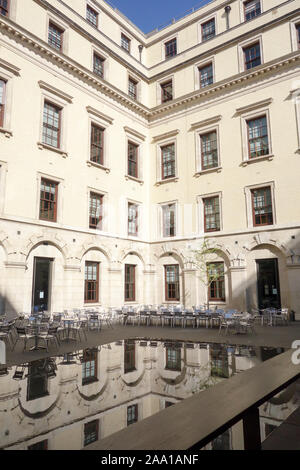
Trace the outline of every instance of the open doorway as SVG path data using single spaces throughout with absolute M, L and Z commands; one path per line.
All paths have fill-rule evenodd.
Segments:
M 48 258 L 34 257 L 33 283 L 32 308 L 32 313 L 50 310 L 51 290 L 51 285 L 52 269 L 53 259 Z

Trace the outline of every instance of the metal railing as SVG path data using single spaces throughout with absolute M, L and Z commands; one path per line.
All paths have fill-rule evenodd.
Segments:
M 300 366 L 292 363 L 291 359 L 292 351 L 290 350 L 255 367 L 221 382 L 209 389 L 198 393 L 191 397 L 177 404 L 151 416 L 103 439 L 85 448 L 87 450 L 98 450 L 102 449 L 119 450 L 199 450 L 239 421 L 243 420 L 244 440 L 244 446 L 245 450 L 261 449 L 261 444 L 259 414 L 259 407 L 275 395 L 300 378 Z

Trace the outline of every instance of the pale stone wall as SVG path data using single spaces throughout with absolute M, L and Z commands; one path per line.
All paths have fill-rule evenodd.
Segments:
M 50 306 L 51 311 L 83 307 L 84 261 L 100 262 L 99 304 L 93 306 L 118 307 L 124 304 L 124 264 L 136 264 L 136 304 L 164 304 L 164 264 L 180 264 L 180 303 L 188 307 L 206 302 L 207 292 L 191 259 L 194 244 L 204 236 L 200 197 L 217 193 L 221 195 L 222 227 L 210 237 L 226 267 L 225 281 L 226 301 L 212 304 L 246 310 L 257 305 L 255 259 L 278 257 L 282 306 L 294 309 L 300 319 L 299 271 L 300 261 L 299 228 L 299 103 L 296 99 L 299 89 L 299 74 L 295 24 L 300 21 L 296 2 L 262 1 L 262 14 L 248 22 L 244 21 L 241 0 L 231 1 L 230 27 L 227 31 L 223 1 L 216 0 L 160 31 L 146 35 L 103 1 L 88 3 L 99 11 L 99 29 L 95 29 L 85 20 L 86 2 L 81 0 L 63 3 L 53 0 L 48 11 L 43 0 L 11 1 L 10 18 L 0 17 L 0 78 L 7 80 L 5 119 L 0 134 L 0 311 L 13 314 L 31 311 L 33 260 L 36 255 L 54 259 Z M 268 113 L 270 156 L 250 162 L 246 161 L 245 120 L 250 114 Z M 273 192 L 274 226 L 253 228 L 249 203 L 249 186 L 272 183 Z M 60 152 L 41 146 L 42 112 L 44 97 L 63 107 L 61 145 Z M 212 128 L 218 130 L 220 169 L 210 172 L 199 172 L 199 134 Z M 57 223 L 39 221 L 39 187 L 42 176 L 59 183 Z M 91 121 L 105 127 L 104 167 L 92 166 L 89 160 L 89 135 Z M 176 179 L 160 185 L 160 146 L 169 142 L 176 142 Z M 90 190 L 104 194 L 104 224 L 101 232 L 89 229 L 88 200 Z M 254 40 L 261 40 L 263 64 L 254 71 L 244 72 L 241 67 L 242 46 Z M 176 237 L 162 238 L 160 205 L 171 201 L 176 203 Z M 214 63 L 214 85 L 207 94 L 198 91 L 197 67 L 211 59 Z M 139 154 L 140 177 L 137 181 L 127 177 L 127 140 L 132 140 L 140 145 Z M 63 55 L 47 46 L 47 31 L 49 19 L 65 29 Z M 127 211 L 128 201 L 139 204 L 139 237 L 127 237 Z M 157 108 L 160 83 L 172 75 L 176 100 Z M 199 34 L 200 24 L 212 17 L 216 18 L 216 36 L 203 44 Z M 93 50 L 105 57 L 105 80 L 98 79 L 92 72 Z M 167 61 L 163 58 L 164 42 L 175 36 L 178 42 L 178 55 Z M 128 76 L 138 79 L 138 103 L 128 97 Z M 128 54 L 120 46 L 121 31 L 131 39 L 132 53 Z M 143 44 L 142 63 L 137 49 Z

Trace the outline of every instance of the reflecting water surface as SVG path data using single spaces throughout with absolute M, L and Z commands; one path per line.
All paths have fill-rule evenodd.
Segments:
M 52 357 L 0 370 L 0 449 L 39 450 L 81 449 L 155 413 L 178 402 L 252 367 L 284 350 L 280 349 L 228 345 L 228 344 L 157 341 L 146 339 L 120 341 L 62 356 Z M 261 407 L 262 437 L 269 433 L 299 405 L 297 390 L 293 389 L 284 397 L 275 398 Z M 241 428 L 237 425 L 205 447 L 209 449 L 221 449 L 242 448 L 243 438 Z

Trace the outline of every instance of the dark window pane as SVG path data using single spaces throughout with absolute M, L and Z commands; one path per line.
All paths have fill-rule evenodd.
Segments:
M 202 31 L 202 40 L 203 42 L 208 40 L 215 36 L 215 19 L 212 19 L 207 22 L 201 25 Z
M 166 58 L 175 56 L 177 53 L 177 42 L 176 38 L 169 41 L 166 43 L 165 44 L 165 56 Z

